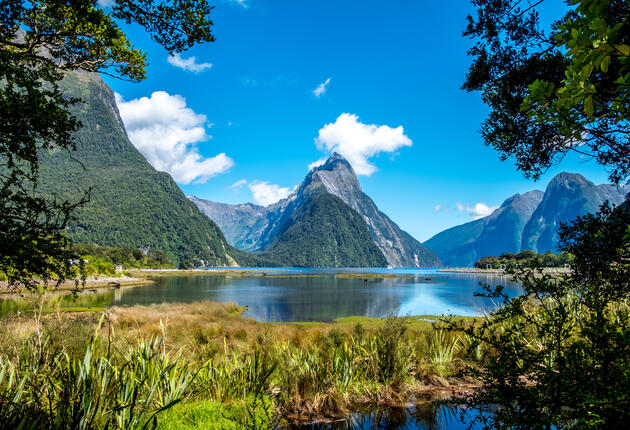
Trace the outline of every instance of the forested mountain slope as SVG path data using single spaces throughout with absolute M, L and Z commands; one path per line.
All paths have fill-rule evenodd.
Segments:
M 40 153 L 41 184 L 38 191 L 77 201 L 90 188 L 90 202 L 75 211 L 75 218 L 68 227 L 68 233 L 76 242 L 164 251 L 176 265 L 187 259 L 194 264 L 227 265 L 235 263 L 226 252 L 226 242 L 218 226 L 204 215 L 186 197 L 168 174 L 156 171 L 129 141 L 117 108 L 113 92 L 97 74 L 73 73 L 66 76 L 63 83 L 68 95 L 83 99 L 74 107 L 74 112 L 83 125 L 77 136 L 77 150 L 71 153 L 61 151 Z
M 281 235 L 287 231 L 286 223 L 290 220 L 300 219 L 299 225 L 303 231 L 315 231 L 307 224 L 338 223 L 334 218 L 327 220 L 322 216 L 327 213 L 331 215 L 337 211 L 316 212 L 320 218 L 309 220 L 308 213 L 293 214 L 298 209 L 306 205 L 305 198 L 313 190 L 336 197 L 339 201 L 332 199 L 319 197 L 318 202 L 333 205 L 340 211 L 339 202 L 348 207 L 348 221 L 355 223 L 360 221 L 366 225 L 372 242 L 386 259 L 385 265 L 400 267 L 438 266 L 441 262 L 436 255 L 400 228 L 386 215 L 379 210 L 369 196 L 363 193 L 356 175 L 348 161 L 337 153 L 333 153 L 324 164 L 311 170 L 293 195 L 267 207 L 250 204 L 231 205 L 204 200 L 193 196 L 189 197 L 203 212 L 220 225 L 226 236 L 229 243 L 244 250 L 264 251 L 267 256 L 282 240 Z M 299 249 L 299 238 L 293 229 L 292 241 Z M 361 255 L 360 250 L 345 248 L 345 252 L 355 255 Z M 347 224 L 350 230 L 359 231 L 358 225 L 351 227 Z M 283 258 L 289 254 L 277 254 L 277 258 Z M 369 258 L 362 265 L 368 265 Z M 367 242 L 360 246 L 367 247 Z M 363 243 L 357 240 L 356 245 Z

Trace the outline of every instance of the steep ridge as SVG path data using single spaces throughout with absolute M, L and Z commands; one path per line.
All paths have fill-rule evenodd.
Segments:
M 553 178 L 548 185 L 542 201 L 524 228 L 522 237 L 523 249 L 529 249 L 542 253 L 549 251 L 556 251 L 559 240 L 558 231 L 560 224 L 570 221 L 581 215 L 596 212 L 604 201 L 617 205 L 624 201 L 626 194 L 630 192 L 630 186 L 625 186 L 618 187 L 610 184 L 596 185 L 579 174 L 563 172 Z
M 544 192 L 534 191 L 511 197 L 489 216 L 451 228 L 437 234 L 424 243 L 439 256 L 445 265 L 466 267 L 472 266 L 480 257 L 498 255 L 505 252 L 518 252 L 528 249 L 538 252 L 556 251 L 558 243 L 558 230 L 560 223 L 570 221 L 581 215 L 596 211 L 605 200 L 617 205 L 625 200 L 625 196 L 630 190 L 630 186 L 616 186 L 608 184 L 596 186 L 581 175 L 563 172 L 552 179 Z
M 518 252 L 521 248 L 521 238 L 523 229 L 543 197 L 543 192 L 535 190 L 524 194 L 517 194 L 504 201 L 502 205 L 489 216 L 445 230 L 423 243 L 437 254 L 446 266 L 472 266 L 479 258 L 489 255 L 498 255 L 504 252 Z
M 337 153 L 333 153 L 325 163 L 311 172 L 314 181 L 320 180 L 328 192 L 340 198 L 353 209 L 363 216 L 367 223 L 374 241 L 387 259 L 389 265 L 396 267 L 407 267 L 440 266 L 440 261 L 436 255 L 404 231 L 387 216 L 379 210 L 370 197 L 363 193 L 355 173 L 348 161 Z
M 360 215 L 347 206 L 340 198 L 324 192 L 315 192 L 301 200 L 301 204 L 292 211 L 290 218 L 285 221 L 272 242 L 262 254 L 268 259 L 292 266 L 329 267 L 381 267 L 387 265 L 387 261 L 377 246 L 372 242 L 368 227 Z
M 401 229 L 375 206 L 372 200 L 362 190 L 355 173 L 346 159 L 334 152 L 324 164 L 311 170 L 294 194 L 271 206 L 263 207 L 249 204 L 235 205 L 226 205 L 196 198 L 189 197 L 203 212 L 216 222 L 225 231 L 228 242 L 237 247 L 246 250 L 269 250 L 275 246 L 297 209 L 303 206 L 305 196 L 323 192 L 336 197 L 358 214 L 366 224 L 372 241 L 386 258 L 387 266 L 404 267 L 439 266 L 440 262 L 436 255 Z M 302 223 L 307 223 L 308 219 L 302 219 Z
M 239 249 L 246 251 L 261 251 L 264 243 L 268 243 L 268 233 L 277 223 L 290 200 L 286 199 L 266 207 L 248 203 L 232 205 L 201 199 L 194 196 L 188 196 L 189 200 L 195 204 L 202 212 L 219 225 L 229 243 Z
M 91 187 L 91 198 L 89 203 L 75 212 L 75 219 L 69 224 L 68 233 L 76 242 L 164 251 L 176 265 L 186 259 L 194 264 L 221 265 L 236 264 L 226 252 L 229 247 L 217 225 L 200 212 L 186 197 L 168 174 L 156 171 L 129 141 L 115 102 L 114 93 L 97 74 L 73 73 L 65 77 L 63 85 L 68 95 L 79 98 L 83 101 L 74 107 L 74 113 L 84 125 L 77 134 L 77 150 L 70 154 L 64 151 L 45 151 L 40 154 L 40 192 L 76 201 Z

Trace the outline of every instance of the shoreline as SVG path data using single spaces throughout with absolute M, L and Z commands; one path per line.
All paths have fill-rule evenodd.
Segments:
M 459 273 L 482 274 L 491 274 L 504 275 L 508 275 L 511 273 L 507 273 L 512 269 L 490 269 L 468 268 L 441 268 L 436 271 L 443 273 Z M 563 268 L 543 268 L 542 273 L 549 274 L 562 274 L 571 273 L 571 269 Z
M 78 287 L 73 280 L 68 280 L 57 287 L 51 286 L 48 292 L 59 292 L 76 291 L 81 292 L 87 290 L 111 288 L 117 288 L 137 286 L 156 283 L 150 279 L 133 276 L 119 276 L 115 277 L 109 276 L 88 277 L 83 286 L 80 281 Z M 8 285 L 5 280 L 0 283 L 0 297 L 9 297 L 13 295 L 20 294 L 22 289 L 7 289 Z

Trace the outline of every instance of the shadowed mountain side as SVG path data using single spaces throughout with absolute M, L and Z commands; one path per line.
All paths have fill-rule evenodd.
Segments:
M 117 108 L 113 92 L 97 74 L 71 73 L 66 76 L 63 85 L 68 95 L 83 99 L 72 110 L 83 125 L 76 135 L 77 150 L 71 153 L 63 151 L 45 151 L 40 154 L 40 192 L 76 201 L 88 190 L 92 189 L 90 203 L 76 210 L 74 220 L 68 225 L 68 233 L 75 241 L 118 247 L 127 247 L 164 251 L 175 264 L 187 259 L 195 264 L 228 265 L 235 263 L 226 253 L 226 242 L 217 225 L 200 212 L 185 196 L 167 173 L 157 172 L 129 141 Z
M 521 237 L 523 229 L 543 197 L 543 193 L 539 191 L 532 191 L 522 195 L 517 194 L 509 198 L 489 216 L 446 230 L 436 235 L 424 243 L 437 254 L 445 265 L 452 266 L 472 266 L 479 258 L 489 255 L 498 255 L 504 252 L 518 252 L 521 248 Z
M 404 267 L 439 266 L 440 262 L 436 255 L 401 229 L 375 206 L 373 201 L 362 191 L 357 178 L 350 164 L 339 154 L 333 153 L 326 163 L 311 170 L 293 195 L 272 205 L 265 207 L 250 204 L 230 205 L 203 200 L 195 197 L 189 197 L 201 210 L 218 224 L 225 233 L 229 243 L 244 250 L 261 250 L 268 251 L 276 247 L 280 237 L 288 229 L 287 224 L 295 217 L 293 212 L 304 205 L 305 196 L 313 194 L 314 189 L 319 192 L 338 197 L 351 211 L 356 212 L 367 226 L 372 241 L 386 258 L 387 266 Z M 308 218 L 302 218 L 301 222 L 302 228 L 309 222 Z M 299 243 L 299 238 L 294 236 L 293 244 Z M 359 219 L 352 217 L 354 223 Z
M 630 192 L 630 186 L 624 186 L 618 187 L 610 184 L 596 185 L 579 174 L 575 174 L 563 172 L 554 177 L 547 187 L 542 201 L 523 230 L 523 249 L 530 249 L 536 252 L 543 253 L 550 251 L 556 252 L 559 240 L 558 229 L 561 223 L 566 223 L 584 214 L 596 212 L 604 201 L 608 201 L 612 204 L 618 205 L 624 201 L 626 194 Z
M 511 197 L 489 216 L 448 229 L 434 236 L 424 243 L 438 255 L 446 266 L 455 266 L 470 267 L 479 259 L 486 256 L 497 256 L 506 252 L 519 252 L 523 250 L 530 250 L 541 253 L 556 251 L 559 240 L 558 231 L 560 225 L 587 213 L 596 212 L 604 201 L 619 205 L 630 191 L 630 186 L 618 186 L 607 184 L 597 186 L 578 174 L 562 172 L 552 179 L 544 192 L 534 191 Z

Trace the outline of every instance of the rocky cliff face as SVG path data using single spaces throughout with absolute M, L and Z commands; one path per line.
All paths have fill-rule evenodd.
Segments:
M 310 173 L 305 182 L 309 180 L 321 183 L 328 192 L 340 198 L 363 217 L 368 225 L 372 238 L 387 259 L 389 265 L 396 267 L 408 267 L 439 266 L 440 262 L 436 255 L 407 233 L 401 229 L 386 215 L 379 210 L 370 197 L 363 193 L 355 173 L 347 160 L 337 153 L 333 153 L 324 165 L 317 167 Z
M 523 228 L 544 197 L 543 192 L 535 190 L 524 194 L 517 194 L 509 198 L 489 216 L 446 230 L 436 235 L 424 243 L 437 254 L 445 265 L 466 267 L 471 266 L 481 257 L 491 255 L 498 255 L 504 252 L 517 252 L 521 250 L 521 240 Z
M 215 265 L 236 264 L 226 251 L 229 247 L 217 225 L 201 213 L 186 197 L 168 174 L 156 171 L 129 141 L 117 107 L 113 90 L 96 74 L 74 72 L 67 74 L 62 85 L 67 95 L 81 99 L 73 108 L 73 112 L 82 123 L 82 128 L 76 133 L 77 149 L 70 154 L 65 151 L 44 151 L 40 152 L 40 192 L 72 201 L 79 200 L 87 189 L 92 189 L 90 202 L 74 211 L 75 218 L 69 223 L 67 233 L 77 242 L 160 251 L 167 253 L 175 265 L 186 259 L 194 264 Z
M 596 212 L 605 200 L 616 205 L 624 201 L 626 195 L 630 190 L 630 186 L 623 186 L 619 187 L 607 184 L 597 186 L 579 174 L 575 174 L 563 172 L 554 177 L 548 185 L 542 201 L 525 226 L 522 235 L 523 249 L 529 249 L 542 253 L 549 251 L 556 251 L 559 239 L 558 230 L 561 223 L 566 223 L 584 214 Z
M 324 164 L 310 171 L 295 193 L 285 199 L 266 208 L 250 204 L 234 205 L 227 205 L 190 197 L 193 202 L 222 228 L 230 244 L 245 250 L 269 250 L 275 243 L 297 210 L 305 205 L 306 200 L 317 193 L 325 192 L 338 198 L 361 216 L 368 228 L 372 240 L 385 257 L 388 265 L 400 267 L 438 266 L 440 262 L 436 255 L 401 229 L 375 206 L 374 202 L 362 191 L 355 173 L 350 165 L 341 155 L 334 153 Z
M 623 202 L 626 194 L 630 192 L 630 186 L 620 187 L 608 184 L 598 186 L 587 180 L 582 175 L 564 172 L 559 174 L 551 180 L 545 192 L 535 191 L 513 196 L 505 201 L 500 208 L 487 217 L 448 229 L 436 235 L 424 243 L 440 257 L 445 265 L 466 267 L 471 266 L 481 257 L 499 255 L 505 252 L 517 252 L 527 249 L 542 253 L 549 251 L 556 251 L 559 239 L 558 230 L 561 223 L 570 221 L 581 215 L 597 211 L 604 201 L 616 204 Z

